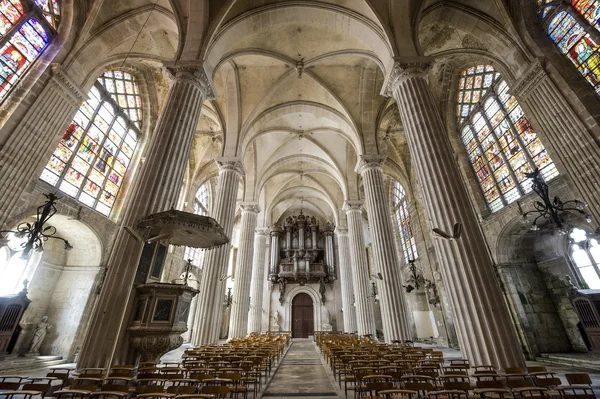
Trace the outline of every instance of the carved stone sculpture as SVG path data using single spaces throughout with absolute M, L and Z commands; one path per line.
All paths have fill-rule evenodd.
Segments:
M 44 316 L 35 328 L 30 348 L 27 354 L 36 355 L 40 355 L 39 350 L 47 333 L 52 327 L 48 322 L 48 317 Z

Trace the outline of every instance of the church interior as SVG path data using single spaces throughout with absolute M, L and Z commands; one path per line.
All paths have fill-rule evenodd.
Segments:
M 0 0 L 0 397 L 114 398 L 305 397 L 441 399 L 544 397 L 596 398 L 600 379 L 600 0 Z

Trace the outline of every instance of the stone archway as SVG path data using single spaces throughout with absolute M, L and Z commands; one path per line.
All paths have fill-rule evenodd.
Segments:
M 325 306 L 321 301 L 319 293 L 311 287 L 305 286 L 295 286 L 286 293 L 284 305 L 285 311 L 282 329 L 285 331 L 292 331 L 292 304 L 294 299 L 298 294 L 303 293 L 307 294 L 313 300 L 313 313 L 314 331 L 322 331 L 322 313 Z

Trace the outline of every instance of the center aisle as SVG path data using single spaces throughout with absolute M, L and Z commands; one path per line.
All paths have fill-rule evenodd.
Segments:
M 306 339 L 294 339 L 292 344 L 273 377 L 267 389 L 261 397 L 276 398 L 293 398 L 310 397 L 314 399 L 322 398 L 326 399 L 339 398 L 322 363 L 320 355 L 316 346 L 312 340 Z

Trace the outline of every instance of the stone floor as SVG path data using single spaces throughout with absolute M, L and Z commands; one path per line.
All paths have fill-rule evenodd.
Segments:
M 315 344 L 312 340 L 304 339 L 294 339 L 289 349 L 279 365 L 272 379 L 267 388 L 262 395 L 263 398 L 275 399 L 307 397 L 329 399 L 342 397 L 333 382 L 331 374 L 323 365 L 322 359 Z

